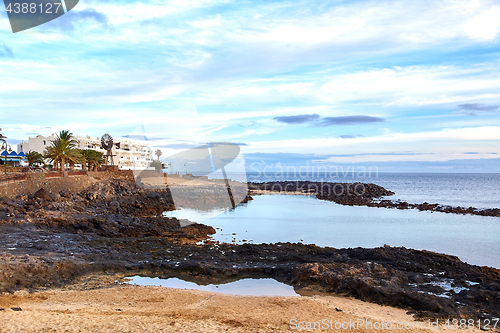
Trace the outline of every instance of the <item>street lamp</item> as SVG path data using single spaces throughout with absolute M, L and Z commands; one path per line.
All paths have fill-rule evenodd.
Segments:
M 184 165 L 186 168 L 186 176 L 187 174 L 187 163 L 184 163 Z
M 4 142 L 5 145 L 7 145 L 7 143 L 5 139 L 7 138 L 7 137 L 0 133 L 0 140 Z M 5 158 L 5 174 L 7 173 L 6 160 L 7 162 L 7 157 L 6 155 Z M 1 127 L 0 130 L 1 132 Z M 7 155 L 7 153 L 5 154 Z
M 10 152 L 12 150 L 10 145 L 5 141 L 6 137 L 0 134 L 0 140 L 4 142 L 1 149 L 4 150 L 5 150 L 5 157 L 4 161 L 5 169 L 5 174 L 7 174 L 7 154 L 8 156 L 7 149 L 8 146 Z

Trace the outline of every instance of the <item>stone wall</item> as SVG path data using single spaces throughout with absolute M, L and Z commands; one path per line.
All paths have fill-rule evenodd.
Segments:
M 94 183 L 100 180 L 111 179 L 134 180 L 132 171 L 123 171 L 111 172 L 107 171 L 99 172 L 76 172 L 67 171 L 63 172 L 47 172 L 16 174 L 0 175 L 0 197 L 13 199 L 18 196 L 32 194 L 43 188 L 50 193 L 58 193 L 64 190 L 74 193 L 83 191 Z
M 26 175 L 26 179 L 19 181 L 12 181 L 0 183 L 0 197 L 9 198 L 13 198 L 24 195 L 32 194 L 43 188 L 50 193 L 58 193 L 63 190 L 71 192 L 78 192 L 87 188 L 97 180 L 87 176 L 46 177 L 45 173 L 32 173 Z
M 12 167 L 8 165 L 7 170 L 8 173 L 23 172 L 24 167 Z M 1 166 L 0 168 L 3 172 L 5 170 L 4 166 Z
M 140 178 L 159 177 L 157 176 L 162 175 L 162 171 L 160 170 L 140 170 L 136 171 L 135 170 L 135 175 Z
M 26 179 L 27 175 L 28 174 L 23 173 L 13 174 L 8 174 L 0 173 L 0 183 L 7 182 L 11 182 L 18 181 Z
M 87 175 L 94 178 L 98 180 L 113 179 L 118 179 L 122 180 L 133 181 L 134 179 L 134 175 L 132 170 L 122 170 L 118 171 L 87 171 Z
M 103 165 L 99 167 L 99 171 L 105 171 L 118 172 L 119 170 L 119 166 L 117 165 Z

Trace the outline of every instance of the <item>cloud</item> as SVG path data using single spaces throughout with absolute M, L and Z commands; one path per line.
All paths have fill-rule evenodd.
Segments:
M 154 146 L 160 148 L 179 149 L 191 149 L 200 146 L 199 144 L 195 144 L 191 143 L 192 144 L 186 143 L 175 143 L 171 144 L 157 145 Z
M 99 12 L 98 12 L 93 8 L 86 8 L 86 9 L 78 11 L 72 11 L 68 13 L 69 17 L 73 17 L 75 19 L 81 20 L 88 19 L 92 19 L 101 24 L 106 25 L 108 21 L 108 20 L 107 16 Z
M 492 1 L 479 0 L 473 9 L 462 9 L 466 4 L 455 4 L 453 0 L 436 7 L 423 2 L 409 4 L 402 1 L 391 1 L 387 3 L 375 3 L 371 1 L 339 2 L 325 6 L 312 6 L 304 1 L 277 3 L 258 2 L 250 6 L 221 6 L 225 1 L 177 1 L 155 1 L 146 3 L 113 1 L 107 5 L 100 2 L 90 3 L 98 11 L 107 15 L 110 23 L 116 30 L 116 34 L 97 36 L 102 40 L 107 40 L 112 48 L 115 43 L 125 41 L 145 52 L 163 54 L 162 61 L 183 67 L 196 66 L 196 71 L 186 74 L 198 82 L 215 78 L 221 79 L 245 74 L 255 79 L 260 71 L 269 72 L 289 73 L 306 66 L 382 56 L 387 64 L 399 63 L 390 57 L 394 54 L 412 52 L 415 48 L 427 50 L 443 43 L 474 43 L 461 25 L 480 11 L 498 7 Z M 166 55 L 155 47 L 169 45 L 172 49 Z M 146 20 L 152 20 L 147 26 L 141 24 Z M 312 79 L 312 91 L 317 90 Z M 218 11 L 223 8 L 223 15 Z
M 343 139 L 354 139 L 359 137 L 363 137 L 363 135 L 359 134 L 353 134 L 355 135 L 349 134 L 345 134 L 347 135 L 340 135 L 339 137 Z
M 319 121 L 317 126 L 324 127 L 328 126 L 341 125 L 354 125 L 383 122 L 386 121 L 382 118 L 369 116 L 357 115 L 355 116 L 350 116 L 328 117 L 324 117 Z
M 500 8 L 496 6 L 483 11 L 476 15 L 463 25 L 465 31 L 473 38 L 480 40 L 494 40 L 498 34 L 500 30 Z
M 381 135 L 358 138 L 354 140 L 348 140 L 337 137 L 310 137 L 302 138 L 298 137 L 271 139 L 260 141 L 253 141 L 245 151 L 245 154 L 256 152 L 263 153 L 275 153 L 279 152 L 296 153 L 334 154 L 339 155 L 356 154 L 358 157 L 340 157 L 344 162 L 366 160 L 366 153 L 385 153 L 377 160 L 442 160 L 467 156 L 482 157 L 494 156 L 487 153 L 495 150 L 500 140 L 500 126 L 484 126 L 480 127 L 445 129 L 435 131 L 413 132 L 388 132 Z M 479 151 L 479 155 L 463 155 L 464 147 L 469 147 L 471 151 Z M 394 152 L 408 152 L 421 153 L 417 155 L 390 155 Z
M 157 141 L 170 139 L 172 138 L 167 137 L 163 138 L 159 137 L 148 137 L 144 135 L 141 135 L 132 134 L 128 135 L 124 135 L 120 137 L 127 138 L 132 140 L 136 140 Z
M 490 105 L 475 103 L 470 103 L 466 104 L 462 104 L 458 105 L 461 110 L 468 115 L 475 116 L 479 113 L 486 112 L 493 112 L 497 111 L 500 107 L 497 105 Z
M 272 118 L 275 120 L 282 123 L 291 124 L 302 124 L 309 123 L 314 126 L 320 127 L 324 127 L 338 125 L 357 125 L 362 124 L 383 122 L 386 121 L 382 118 L 362 115 L 348 116 L 326 117 L 322 117 L 317 114 L 303 114 L 301 115 L 287 116 L 283 116 Z
M 108 28 L 108 17 L 104 14 L 97 11 L 93 8 L 88 7 L 82 10 L 72 10 L 64 15 L 55 20 L 49 22 L 42 26 L 44 30 L 58 29 L 64 31 L 75 31 L 75 23 L 81 23 L 90 21 L 94 21 L 104 28 Z
M 174 143 L 159 145 L 155 145 L 155 147 L 173 149 L 190 149 L 202 146 L 203 146 L 207 143 L 195 143 L 191 142 L 191 143 L 186 142 L 184 143 Z M 233 144 L 235 144 L 239 146 L 248 146 L 248 144 L 246 143 L 241 142 L 237 142 Z M 178 141 L 186 141 L 184 140 L 175 140 Z
M 12 150 L 16 150 L 18 148 L 14 146 L 22 142 L 22 140 L 16 139 L 8 139 L 8 143 L 9 143 L 12 149 Z
M 245 159 L 248 163 L 294 163 L 302 164 L 305 162 L 314 160 L 315 161 L 328 161 L 332 157 L 331 155 L 321 154 L 299 153 L 263 153 L 258 152 L 254 153 L 243 154 Z
M 126 138 L 134 140 L 141 140 L 141 141 L 146 139 L 147 140 L 149 141 L 147 137 L 143 135 L 124 135 L 121 137 Z
M 252 79 L 239 72 L 226 73 L 225 69 L 216 67 L 223 64 L 217 64 L 218 54 L 214 55 L 196 71 L 196 77 L 185 77 L 186 80 L 199 79 L 198 83 L 212 81 L 216 71 L 218 76 L 217 85 L 211 85 L 195 102 L 200 104 L 215 101 L 221 104 L 243 105 L 248 104 L 269 104 L 281 106 L 302 105 L 305 111 L 289 114 L 320 114 L 334 116 L 341 115 L 343 104 L 348 103 L 354 106 L 363 106 L 372 110 L 378 107 L 390 108 L 411 107 L 419 108 L 423 106 L 453 108 L 462 103 L 469 103 L 480 100 L 490 104 L 498 104 L 500 97 L 498 90 L 500 79 L 492 73 L 498 73 L 499 64 L 494 62 L 471 65 L 438 65 L 433 63 L 398 66 L 398 62 L 389 57 L 382 61 L 379 68 L 365 68 L 361 66 L 341 73 L 332 69 L 320 70 L 294 71 L 295 66 L 291 64 L 286 74 L 278 73 L 269 79 L 263 80 Z M 334 106 L 326 111 L 312 109 L 319 104 Z M 180 95 L 189 91 L 185 87 L 190 84 L 185 81 Z M 350 111 L 356 114 L 363 113 L 363 109 Z M 256 69 L 250 76 L 263 72 Z M 161 84 L 165 86 L 170 79 L 166 78 Z M 208 66 L 212 66 L 214 71 L 206 72 Z M 331 66 L 333 62 L 326 61 L 324 66 Z M 238 66 L 245 62 L 241 60 Z
M 0 57 L 8 57 L 12 58 L 14 57 L 14 53 L 13 52 L 6 44 L 1 41 L 0 42 Z
M 318 119 L 321 117 L 317 114 L 304 114 L 300 115 L 288 116 L 283 116 L 272 118 L 275 120 L 282 123 L 291 124 L 302 124 L 310 122 Z

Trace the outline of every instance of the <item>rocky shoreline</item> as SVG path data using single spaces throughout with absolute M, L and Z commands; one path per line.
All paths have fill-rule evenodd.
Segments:
M 497 217 L 500 217 L 500 209 L 496 208 L 480 209 L 472 207 L 465 208 L 446 205 L 441 205 L 437 203 L 431 204 L 426 202 L 419 204 L 414 204 L 403 201 L 394 201 L 386 199 L 382 200 L 374 200 L 378 198 L 394 195 L 394 192 L 387 190 L 380 186 L 374 184 L 354 183 L 329 183 L 304 181 L 284 182 L 249 183 L 249 187 L 250 191 L 262 191 L 287 193 L 287 192 L 307 194 L 316 196 L 318 199 L 330 201 L 343 205 L 377 207 L 381 208 L 404 209 L 417 209 L 420 211 L 431 211 L 456 214 L 466 214 Z
M 216 231 L 211 227 L 197 223 L 182 228 L 180 220 L 163 217 L 162 212 L 175 209 L 169 190 L 149 190 L 138 187 L 133 180 L 109 179 L 96 182 L 86 190 L 76 193 L 62 191 L 55 193 L 40 190 L 33 194 L 0 201 L 0 292 L 11 293 L 17 290 L 36 290 L 57 287 L 72 283 L 89 274 L 114 274 L 159 276 L 163 277 L 182 276 L 201 282 L 210 283 L 249 277 L 270 277 L 303 290 L 344 294 L 368 301 L 407 309 L 419 317 L 432 318 L 472 318 L 479 319 L 500 317 L 500 269 L 469 265 L 452 256 L 402 248 L 386 247 L 371 249 L 338 249 L 291 243 L 234 245 L 214 242 L 208 237 Z M 344 199 L 347 203 L 369 201 L 389 192 L 374 184 L 365 184 L 366 192 L 356 198 Z M 203 191 L 217 191 L 206 187 Z M 346 184 L 345 193 L 351 193 Z M 258 185 L 250 184 L 250 190 Z M 360 194 L 359 188 L 351 187 Z

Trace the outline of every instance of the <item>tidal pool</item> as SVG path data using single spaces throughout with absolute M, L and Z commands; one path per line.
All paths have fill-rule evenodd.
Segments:
M 159 286 L 171 288 L 198 290 L 236 295 L 269 296 L 300 296 L 295 292 L 293 287 L 269 278 L 265 278 L 255 279 L 247 278 L 223 284 L 218 284 L 200 285 L 193 282 L 186 281 L 178 278 L 171 278 L 163 279 L 156 277 L 155 278 L 138 276 L 133 276 L 128 278 L 127 284 L 146 286 Z
M 214 240 L 230 243 L 262 243 L 297 242 L 337 248 L 362 247 L 371 248 L 386 245 L 433 251 L 457 256 L 462 260 L 471 264 L 484 265 L 500 268 L 500 218 L 411 210 L 404 210 L 358 206 L 345 206 L 307 196 L 283 195 L 261 195 L 233 210 L 204 212 L 185 209 L 165 213 L 166 216 L 189 220 L 206 224 L 216 228 L 217 233 L 212 236 Z

